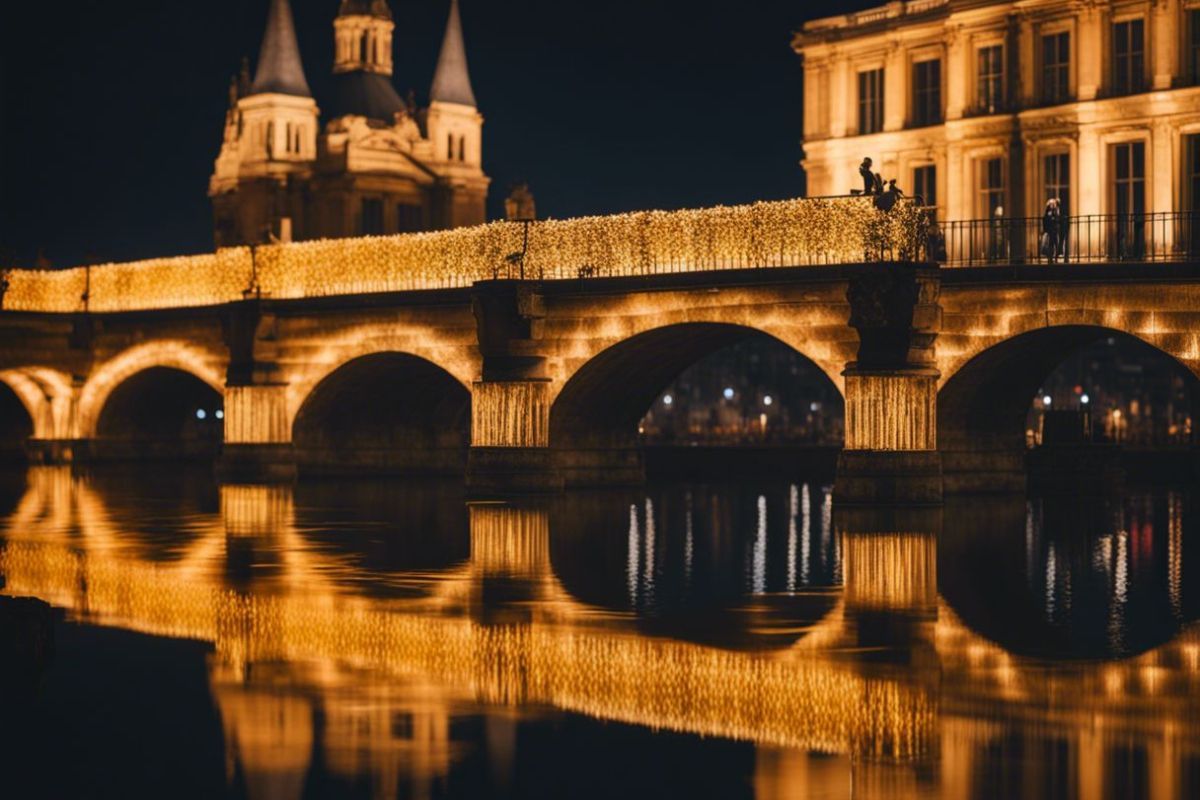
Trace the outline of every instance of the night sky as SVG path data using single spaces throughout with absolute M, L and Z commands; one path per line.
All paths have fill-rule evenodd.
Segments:
M 648 208 L 678 208 L 801 195 L 801 65 L 789 46 L 790 34 L 806 19 L 879 4 L 866 0 L 844 4 L 765 0 L 613 0 L 585 4 L 577 0 L 460 0 L 475 93 L 484 116 L 484 168 L 493 179 L 488 214 L 501 217 L 503 199 L 513 181 L 528 180 L 542 216 L 562 217 Z M 205 189 L 221 139 L 228 83 L 244 55 L 257 58 L 268 0 L 46 0 L 8 9 L 0 55 L 0 262 L 29 265 L 40 249 L 55 266 L 212 250 L 211 210 Z M 396 17 L 396 85 L 402 96 L 410 88 L 426 103 L 449 0 L 390 0 Z M 339 0 L 292 0 L 306 72 L 319 104 L 328 89 L 332 60 L 332 22 Z

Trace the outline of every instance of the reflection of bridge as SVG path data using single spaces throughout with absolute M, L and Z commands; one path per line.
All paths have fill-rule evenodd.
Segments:
M 1043 378 L 1078 346 L 1114 333 L 1136 338 L 1177 360 L 1189 375 L 1200 374 L 1200 275 L 1193 264 L 940 270 L 906 262 L 833 266 L 880 254 L 880 236 L 895 258 L 914 253 L 908 217 L 883 218 L 861 202 L 799 201 L 733 209 L 548 223 L 529 269 L 547 280 L 493 280 L 492 262 L 517 248 L 504 226 L 419 237 L 284 245 L 201 257 L 44 274 L 12 273 L 0 323 L 0 377 L 27 408 L 33 449 L 47 459 L 126 451 L 130 440 L 189 430 L 185 415 L 207 409 L 229 474 L 258 479 L 271 474 L 359 467 L 445 472 L 464 469 L 483 492 L 638 480 L 636 423 L 666 384 L 695 360 L 744 336 L 770 336 L 809 357 L 843 393 L 846 407 L 846 448 L 838 490 L 842 499 L 937 500 L 943 467 L 958 488 L 1009 486 L 1020 469 L 1027 404 Z
M 793 646 L 770 653 L 746 653 L 635 633 L 628 619 L 576 601 L 556 578 L 549 556 L 547 512 L 506 506 L 471 507 L 471 559 L 434 582 L 422 599 L 382 600 L 364 596 L 338 558 L 321 554 L 293 527 L 289 488 L 239 485 L 222 489 L 222 513 L 170 561 L 150 559 L 113 524 L 101 496 L 60 469 L 34 471 L 29 490 L 8 523 L 0 564 L 10 592 L 36 594 L 94 623 L 215 643 L 213 682 L 227 732 L 247 770 L 256 766 L 274 786 L 289 786 L 308 769 L 311 703 L 327 703 L 331 722 L 371 734 L 371 761 L 393 772 L 413 758 L 434 774 L 450 768 L 446 704 L 468 699 L 494 708 L 544 706 L 638 725 L 751 741 L 761 746 L 841 754 L 856 763 L 857 785 L 875 785 L 885 796 L 902 796 L 934 764 L 950 797 L 969 797 L 979 777 L 971 763 L 994 742 L 1019 734 L 1034 745 L 1065 748 L 1067 781 L 1080 787 L 1080 797 L 1099 797 L 1109 753 L 1136 746 L 1147 758 L 1148 797 L 1176 797 L 1188 759 L 1200 758 L 1200 633 L 1193 631 L 1134 660 L 1053 667 L 1015 657 L 967 630 L 937 598 L 933 536 L 869 531 L 842 534 L 845 589 L 839 605 Z M 242 591 L 230 587 L 225 574 L 226 551 L 234 542 L 281 554 L 281 574 Z M 903 663 L 874 658 L 876 625 L 858 624 L 881 611 L 904 624 Z M 364 708 L 394 708 L 413 715 L 416 745 L 399 750 L 383 720 L 347 721 Z M 759 760 L 774 780 L 799 780 L 810 771 L 787 754 Z M 479 591 L 489 581 L 505 581 L 507 604 L 482 608 Z M 426 702 L 389 698 L 388 685 L 410 685 Z M 367 699 L 355 694 L 354 685 L 378 686 Z

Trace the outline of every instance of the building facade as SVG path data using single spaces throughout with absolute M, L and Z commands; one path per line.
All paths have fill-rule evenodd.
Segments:
M 988 2 L 984 0 L 907 0 L 857 13 L 810 21 L 796 34 L 792 45 L 804 62 L 804 160 L 810 196 L 844 194 L 862 185 L 857 170 L 863 156 L 873 157 L 875 170 L 937 208 L 941 219 L 960 220 L 1040 215 L 1046 199 L 1057 197 L 1068 215 L 1137 214 L 1200 209 L 1200 0 L 1144 0 L 1140 2 L 1105 2 L 1101 0 L 1027 0 L 1023 2 Z
M 387 0 L 343 0 L 334 23 L 333 93 L 318 107 L 304 73 L 289 0 L 271 0 L 267 28 L 252 81 L 247 70 L 232 83 L 222 145 L 208 189 L 214 208 L 215 238 L 217 247 L 277 240 L 310 239 L 403 233 L 484 223 L 488 178 L 482 170 L 482 124 L 469 77 L 457 0 L 453 0 L 427 109 L 399 97 L 392 83 L 394 22 Z

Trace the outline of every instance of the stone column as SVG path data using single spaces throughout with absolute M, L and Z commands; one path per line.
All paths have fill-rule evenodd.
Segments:
M 225 324 L 225 333 L 231 356 L 227 376 L 224 412 L 224 444 L 218 466 L 218 478 L 224 482 L 241 483 L 262 483 L 290 481 L 297 475 L 287 411 L 286 384 L 282 382 L 276 360 L 278 335 L 275 316 L 268 302 L 259 297 L 231 305 Z
M 936 403 L 939 372 L 935 368 L 934 345 L 941 321 L 939 270 L 915 265 L 883 264 L 846 267 L 852 326 L 858 330 L 860 341 L 857 360 L 847 365 L 845 376 L 845 447 L 839 458 L 834 494 L 835 502 L 844 505 L 907 504 L 940 504 L 942 496 L 942 477 L 936 438 Z
M 468 456 L 467 485 L 474 496 L 495 496 L 552 491 L 562 488 L 562 477 L 555 472 L 549 438 L 549 381 L 545 374 L 544 358 L 539 352 L 544 303 L 533 282 L 508 279 L 478 282 L 473 288 L 472 304 L 483 363 L 482 378 L 473 385 L 471 445 Z

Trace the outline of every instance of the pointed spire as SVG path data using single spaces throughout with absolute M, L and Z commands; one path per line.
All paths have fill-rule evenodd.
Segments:
M 266 30 L 251 91 L 252 94 L 276 93 L 307 97 L 312 97 L 303 69 L 290 4 L 287 0 L 271 0 Z
M 476 107 L 476 102 L 470 80 L 458 4 L 458 0 L 451 0 L 450 12 L 431 91 L 431 100 Z

